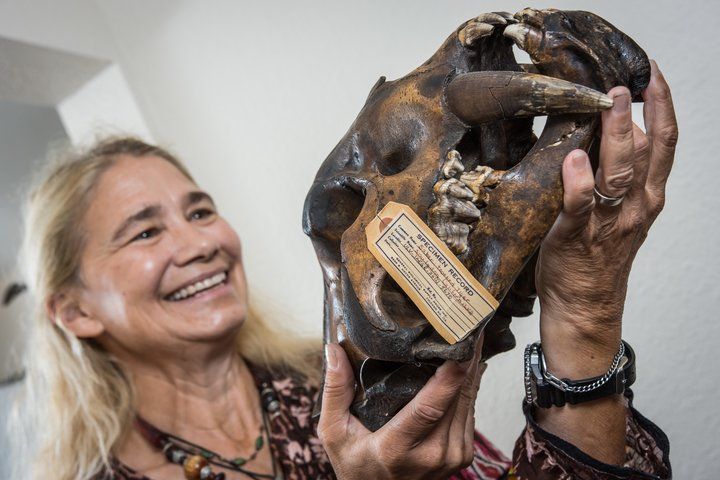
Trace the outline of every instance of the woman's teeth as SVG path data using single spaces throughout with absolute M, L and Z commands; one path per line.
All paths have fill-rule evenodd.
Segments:
M 215 275 L 214 276 L 185 287 L 169 296 L 169 300 L 176 301 L 184 299 L 211 288 L 226 281 L 227 275 L 224 271 Z

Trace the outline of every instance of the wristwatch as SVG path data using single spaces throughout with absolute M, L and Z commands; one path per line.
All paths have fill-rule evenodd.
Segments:
M 634 351 L 627 342 L 621 341 L 620 349 L 615 356 L 609 369 L 604 375 L 580 380 L 559 379 L 547 370 L 540 341 L 527 346 L 525 352 L 525 378 L 526 402 L 534 404 L 541 408 L 560 407 L 566 404 L 577 404 L 617 394 L 621 394 L 634 383 L 636 376 Z

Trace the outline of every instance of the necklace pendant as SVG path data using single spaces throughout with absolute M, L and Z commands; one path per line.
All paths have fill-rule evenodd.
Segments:
M 212 472 L 207 459 L 200 455 L 195 455 L 187 457 L 183 464 L 183 468 L 186 480 L 208 480 L 211 478 Z
M 201 455 L 194 455 L 189 457 L 184 461 L 183 466 L 184 473 L 187 480 L 225 480 L 225 473 L 221 473 L 215 474 L 207 459 Z

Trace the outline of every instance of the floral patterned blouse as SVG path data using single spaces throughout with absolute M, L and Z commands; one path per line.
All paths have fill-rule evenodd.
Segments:
M 479 432 L 475 434 L 475 457 L 470 466 L 454 475 L 449 480 L 643 480 L 671 479 L 668 438 L 659 428 L 632 408 L 632 392 L 627 392 L 626 397 L 628 403 L 626 459 L 623 467 L 605 464 L 592 458 L 572 445 L 540 428 L 534 419 L 533 408 L 524 403 L 523 409 L 527 422 L 526 427 L 516 442 L 512 459 L 508 458 Z M 286 480 L 322 480 L 335 478 L 331 464 L 316 434 L 316 424 L 311 414 L 319 392 L 316 384 L 291 375 L 270 376 L 267 372 L 255 368 L 254 373 L 258 386 L 270 384 L 276 393 L 281 407 L 269 420 L 269 440 L 271 451 Z M 113 471 L 97 477 L 101 479 L 152 480 L 133 471 L 115 461 Z

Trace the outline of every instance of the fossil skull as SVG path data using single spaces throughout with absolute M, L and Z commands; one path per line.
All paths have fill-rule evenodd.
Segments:
M 443 360 L 467 360 L 473 357 L 479 335 L 484 331 L 483 359 L 514 347 L 514 338 L 508 328 L 511 317 L 530 315 L 534 302 L 534 254 L 562 207 L 561 161 L 574 148 L 591 149 L 598 125 L 597 113 L 613 104 L 603 93 L 616 85 L 628 86 L 635 97 L 648 84 L 649 64 L 646 55 L 630 38 L 596 15 L 587 12 L 526 9 L 514 15 L 502 12 L 482 14 L 458 27 L 429 60 L 408 75 L 393 81 L 378 80 L 353 125 L 324 161 L 307 196 L 303 216 L 304 230 L 311 238 L 325 277 L 325 342 L 340 342 L 349 356 L 358 382 L 353 411 L 369 429 L 377 429 L 413 397 Z M 415 210 L 501 304 L 491 322 L 452 346 L 440 337 L 367 249 L 364 229 L 389 200 L 406 204 Z M 512 50 L 513 43 L 530 55 L 534 65 L 518 65 Z M 546 126 L 539 139 L 532 133 L 533 116 L 548 115 Z

